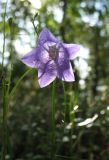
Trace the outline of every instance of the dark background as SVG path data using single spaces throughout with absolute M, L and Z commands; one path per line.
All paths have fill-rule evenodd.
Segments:
M 7 6 L 6 21 L 5 25 L 6 37 L 4 68 L 3 75 L 0 73 L 0 82 L 3 76 L 6 80 L 10 72 L 10 67 L 11 55 L 13 55 L 13 60 L 11 84 L 10 92 L 22 74 L 29 68 L 20 62 L 20 58 L 23 54 L 27 53 L 31 48 L 36 46 L 37 35 L 32 24 L 33 19 L 35 18 L 34 22 L 38 32 L 40 32 L 42 28 L 46 26 L 58 38 L 67 43 L 77 43 L 82 45 L 83 47 L 79 57 L 72 62 L 72 66 L 74 70 L 76 79 L 75 83 L 65 83 L 66 97 L 66 104 L 64 102 L 64 95 L 61 81 L 57 78 L 56 83 L 56 89 L 55 100 L 56 112 L 55 116 L 56 122 L 56 146 L 59 146 L 62 139 L 62 144 L 57 153 L 60 157 L 57 156 L 57 160 L 65 159 L 80 160 L 109 160 L 109 1 L 107 0 L 42 0 L 39 8 L 39 0 L 36 0 L 36 6 L 38 9 L 27 0 L 9 0 Z M 7 159 L 12 160 L 48 160 L 49 158 L 51 147 L 51 99 L 52 85 L 47 86 L 46 88 L 40 89 L 37 78 L 37 72 L 34 68 L 22 81 L 14 94 L 10 100 L 8 116 L 8 129 L 9 145 Z M 3 35 L 3 18 L 5 10 L 5 2 L 1 0 L 0 5 L 0 72 L 2 73 L 1 65 L 2 59 Z M 2 88 L 0 85 L 0 152 L 2 145 Z M 63 137 L 62 134 L 63 117 L 65 113 L 63 109 L 67 104 L 67 122 Z

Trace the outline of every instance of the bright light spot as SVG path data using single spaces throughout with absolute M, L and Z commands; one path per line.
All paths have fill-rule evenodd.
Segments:
M 81 47 L 80 51 L 78 53 L 79 60 L 75 61 L 75 63 L 77 67 L 78 68 L 79 68 L 80 73 L 80 77 L 83 79 L 87 77 L 89 70 L 89 69 L 88 65 L 87 60 L 89 57 L 89 49 L 84 47 Z
M 2 3 L 6 3 L 8 1 L 6 0 L 2 0 Z M 1 2 L 1 0 L 0 0 L 0 4 Z
M 97 24 L 98 23 L 98 19 L 99 15 L 98 12 L 96 12 L 92 15 L 84 15 L 82 16 L 82 20 L 86 23 L 87 23 L 91 26 L 93 26 Z
M 48 12 L 51 13 L 53 12 L 54 16 L 54 18 L 57 22 L 61 23 L 63 16 L 63 12 L 61 8 L 57 6 L 48 6 L 47 9 Z
M 82 122 L 78 123 L 78 126 L 84 126 L 94 122 L 98 117 L 98 114 L 96 114 L 91 118 L 89 118 L 85 120 Z
M 34 8 L 39 9 L 41 8 L 41 0 L 28 0 L 32 5 Z
M 80 4 L 82 8 L 86 7 L 86 4 L 87 3 L 83 2 Z
M 62 120 L 62 123 L 64 123 L 64 120 Z
M 4 55 L 5 58 L 8 58 L 10 54 L 9 52 L 5 52 Z
M 106 91 L 106 90 L 108 87 L 104 85 L 100 86 L 98 86 L 97 89 L 97 91 L 102 91 L 100 92 Z
M 104 115 L 105 113 L 104 109 L 103 111 L 102 109 L 100 112 L 101 115 Z
M 54 18 L 56 21 L 60 23 L 61 22 L 63 17 L 63 13 L 61 9 L 56 7 L 55 9 L 54 7 Z
M 31 49 L 29 44 L 22 45 L 20 40 L 15 40 L 14 45 L 16 50 L 19 55 L 23 55 L 29 52 Z
M 81 89 L 84 89 L 85 87 L 85 82 L 82 78 L 80 81 L 79 79 L 79 83 L 81 87 Z
M 66 126 L 66 130 L 67 128 L 68 130 L 72 128 L 72 123 L 70 123 Z
M 78 51 L 78 56 L 85 59 L 88 59 L 89 55 L 89 49 L 84 47 L 81 47 L 80 51 Z
M 72 135 L 72 139 L 76 139 L 77 136 L 76 135 Z
M 98 2 L 95 3 L 95 6 L 96 10 L 100 10 L 103 9 L 103 3 L 102 3 L 98 1 Z
M 88 65 L 86 61 L 82 59 L 79 59 L 79 64 L 80 76 L 83 80 L 84 79 L 87 77 L 88 73 Z
M 79 107 L 77 104 L 74 108 L 74 111 L 76 111 Z
M 65 136 L 64 136 L 62 141 L 64 142 L 68 142 L 69 141 L 69 137 Z
M 107 106 L 107 110 L 109 110 L 109 106 Z

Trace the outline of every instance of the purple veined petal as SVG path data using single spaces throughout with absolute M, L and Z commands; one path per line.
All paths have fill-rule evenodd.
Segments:
M 78 55 L 77 52 L 80 50 L 81 46 L 76 44 L 67 44 L 63 43 L 63 45 L 69 56 L 70 61 L 71 60 L 75 59 Z
M 63 47 L 62 43 L 59 43 L 58 50 L 59 48 L 58 58 L 58 62 L 61 62 L 65 60 L 69 60 L 69 54 L 65 51 L 67 50 Z
M 66 51 L 62 45 L 60 44 L 59 50 L 58 57 L 56 60 L 57 68 L 58 78 L 62 79 L 60 80 L 71 82 L 75 80 L 74 75 L 71 64 L 69 61 L 69 56 L 67 52 L 66 54 Z
M 39 48 L 34 48 L 34 49 L 22 57 L 21 60 L 23 63 L 32 68 L 36 68 L 38 64 L 37 55 L 38 52 L 40 52 L 40 48 L 38 49 Z
M 57 75 L 56 65 L 54 61 L 52 60 L 48 61 L 46 64 L 42 64 L 38 69 L 38 75 L 39 81 L 38 79 L 39 83 L 39 84 L 41 88 L 45 87 L 55 80 L 55 79 Z
M 60 62 L 57 63 L 58 77 L 59 78 L 64 81 L 70 82 L 75 81 L 75 79 L 71 64 L 68 60 L 65 60 L 60 63 Z
M 21 61 L 28 66 L 32 68 L 37 68 L 40 64 L 44 63 L 44 64 L 48 62 L 49 59 L 49 55 L 47 51 L 41 47 L 36 47 L 38 48 L 35 48 L 27 54 L 21 58 Z
M 38 45 L 43 45 L 45 42 L 50 41 L 57 43 L 58 42 L 58 38 L 57 40 L 54 35 L 46 28 L 44 28 L 39 35 L 38 41 Z
M 37 59 L 38 57 L 39 62 L 46 64 L 49 60 L 49 53 L 47 49 L 42 47 L 41 46 L 41 51 L 42 52 L 38 53 Z

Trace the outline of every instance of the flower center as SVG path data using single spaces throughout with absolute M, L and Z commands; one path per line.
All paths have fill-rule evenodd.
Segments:
M 59 51 L 57 47 L 56 49 L 56 45 L 51 45 L 53 46 L 49 46 L 49 54 L 50 58 L 55 59 Z

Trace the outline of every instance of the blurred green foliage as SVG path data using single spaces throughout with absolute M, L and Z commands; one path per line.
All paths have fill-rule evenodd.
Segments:
M 7 10 L 5 28 L 6 35 L 5 60 L 4 72 L 2 72 L 2 68 L 0 63 L 0 139 L 0 151 L 1 153 L 2 141 L 2 93 L 1 84 L 2 78 L 8 79 L 8 77 L 10 70 L 10 62 L 11 54 L 13 54 L 13 66 L 10 92 L 19 78 L 25 71 L 28 68 L 20 62 L 19 53 L 21 49 L 14 43 L 20 41 L 22 46 L 28 45 L 34 48 L 37 37 L 32 22 L 34 16 L 38 13 L 34 20 L 38 33 L 45 26 L 51 30 L 58 38 L 68 43 L 77 43 L 81 44 L 90 51 L 87 58 L 85 56 L 85 51 L 82 52 L 83 55 L 75 60 L 72 64 L 75 72 L 76 80 L 74 83 L 65 83 L 66 93 L 66 105 L 64 102 L 63 88 L 60 80 L 56 79 L 56 95 L 55 99 L 56 109 L 56 113 L 55 117 L 56 121 L 56 143 L 58 147 L 62 139 L 62 144 L 58 151 L 56 160 L 66 159 L 79 160 L 109 160 L 109 53 L 109 1 L 107 0 L 63 0 L 41 0 L 41 7 L 37 9 L 27 0 L 10 0 L 7 6 Z M 9 107 L 8 120 L 9 147 L 8 152 L 7 159 L 12 160 L 49 160 L 51 148 L 51 85 L 42 89 L 39 88 L 37 80 L 37 71 L 34 69 L 29 75 L 24 78 L 15 94 L 11 99 Z M 3 35 L 5 2 L 4 1 L 0 3 L 0 37 L 1 41 L 0 48 L 0 62 L 2 58 L 2 51 Z M 67 123 L 62 137 L 62 131 L 64 112 L 64 106 L 67 105 Z M 86 63 L 87 74 L 84 77 L 85 68 L 81 73 L 81 67 Z M 25 35 L 31 38 L 27 43 Z M 12 33 L 9 32 L 11 27 Z

